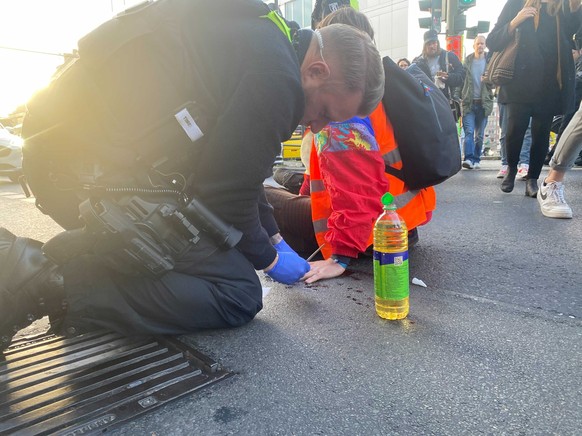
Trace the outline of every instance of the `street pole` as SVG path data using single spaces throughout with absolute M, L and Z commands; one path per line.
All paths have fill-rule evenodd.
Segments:
M 458 4 L 457 0 L 446 0 L 447 6 L 446 12 L 447 12 L 446 20 L 447 24 L 447 29 L 446 36 L 448 37 L 456 35 L 455 29 L 455 19 L 457 15 L 458 11 Z
M 456 24 L 455 22 L 458 15 L 458 0 L 446 0 L 447 4 L 447 28 L 446 39 L 447 45 L 446 47 L 448 51 L 452 51 L 459 59 L 463 59 L 463 48 L 462 46 L 463 36 L 459 34 L 455 31 Z

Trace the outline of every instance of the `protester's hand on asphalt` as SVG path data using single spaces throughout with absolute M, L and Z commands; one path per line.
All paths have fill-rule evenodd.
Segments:
M 294 252 L 278 252 L 277 259 L 275 265 L 270 269 L 265 270 L 265 273 L 278 282 L 286 284 L 292 284 L 303 278 L 308 271 L 310 271 L 310 264 Z
M 319 280 L 332 278 L 337 277 L 343 274 L 346 269 L 332 259 L 325 260 L 310 262 L 311 270 L 305 274 L 306 275 L 302 278 L 307 284 L 313 283 Z

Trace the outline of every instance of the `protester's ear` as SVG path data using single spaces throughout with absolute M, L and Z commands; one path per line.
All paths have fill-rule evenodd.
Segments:
M 307 66 L 306 71 L 307 75 L 312 79 L 325 80 L 329 78 L 331 73 L 329 67 L 326 62 L 320 61 L 314 61 Z

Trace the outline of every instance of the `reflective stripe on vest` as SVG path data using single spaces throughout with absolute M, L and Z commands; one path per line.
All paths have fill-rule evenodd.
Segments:
M 319 220 L 313 221 L 314 232 L 317 234 L 328 230 L 327 222 L 327 218 L 324 218 Z
M 436 203 L 436 197 L 433 187 L 421 190 L 409 191 L 402 180 L 387 173 L 385 174 L 390 183 L 390 192 L 394 195 L 398 213 L 404 218 L 408 228 L 414 228 L 426 221 L 426 213 L 435 209 Z M 388 165 L 396 169 L 402 169 L 402 162 L 395 139 L 392 126 L 385 113 L 383 105 L 379 104 L 370 117 L 371 122 L 384 160 Z
M 310 192 L 314 193 L 319 192 L 325 191 L 325 186 L 322 180 L 314 180 L 310 178 Z
M 275 11 L 271 11 L 266 15 L 260 17 L 262 18 L 266 18 L 272 21 L 286 37 L 291 43 L 292 40 L 290 27 L 286 23 L 284 19 Z
M 401 157 L 398 149 L 396 148 L 382 155 L 384 161 L 386 165 L 390 166 L 394 166 L 400 162 L 401 162 Z
M 407 191 L 397 195 L 394 198 L 394 202 L 397 207 L 397 209 L 402 209 L 412 201 L 420 191 L 418 190 L 414 190 L 416 191 Z

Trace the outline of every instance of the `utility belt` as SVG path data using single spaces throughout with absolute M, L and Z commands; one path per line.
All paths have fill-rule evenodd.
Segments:
M 90 253 L 102 256 L 109 264 L 126 273 L 144 273 L 150 276 L 158 277 L 173 269 L 177 261 L 197 244 L 205 234 L 211 238 L 217 248 L 226 249 L 232 248 L 241 240 L 242 232 L 225 223 L 195 198 L 180 198 L 176 201 L 176 196 L 160 195 L 147 196 L 130 194 L 117 197 L 89 197 L 80 204 L 79 208 L 81 220 L 86 224 L 83 228 L 66 231 L 49 240 L 43 247 L 45 254 L 59 265 L 81 254 Z

